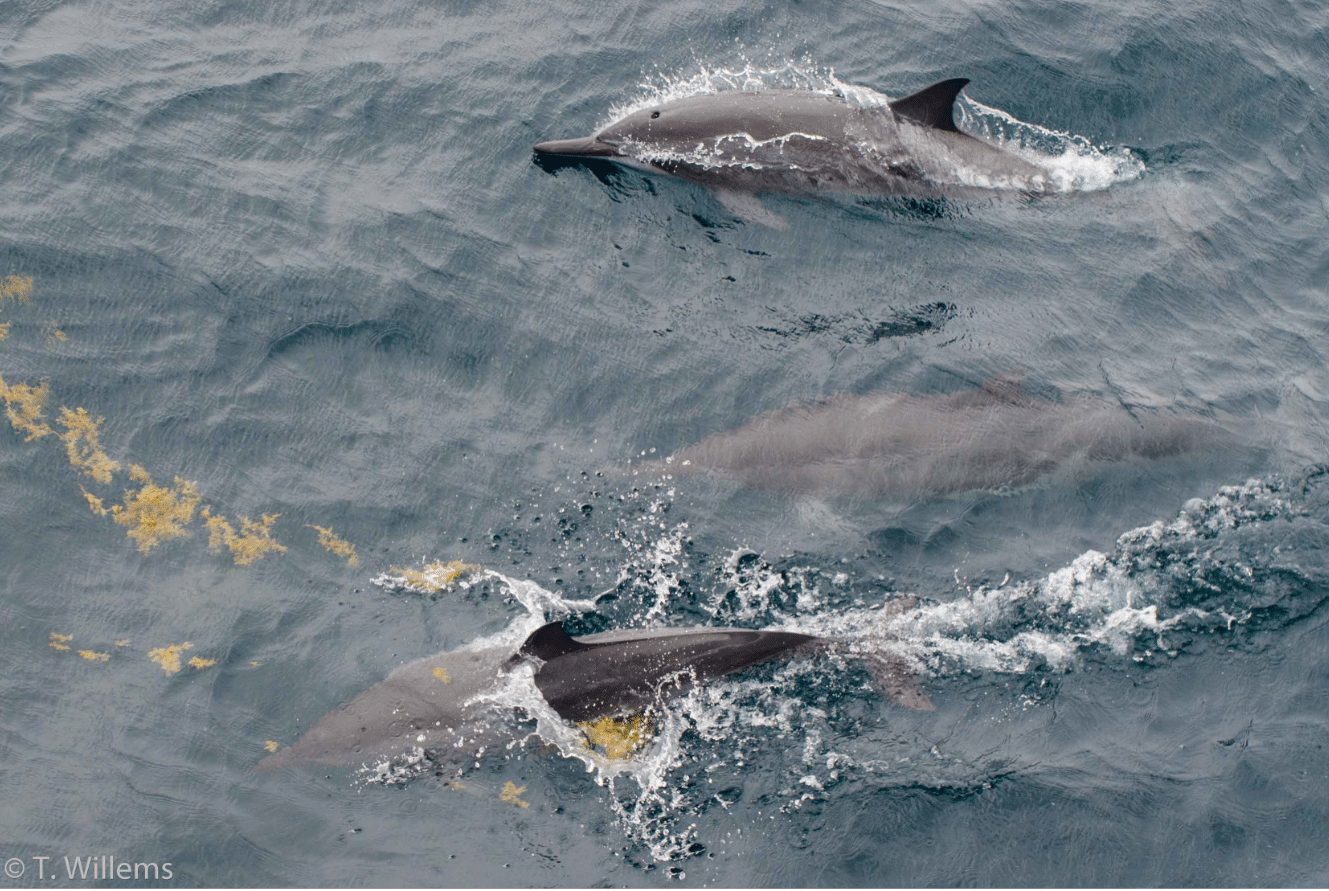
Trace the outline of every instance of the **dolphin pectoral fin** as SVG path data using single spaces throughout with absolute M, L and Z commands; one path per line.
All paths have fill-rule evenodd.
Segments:
M 917 682 L 917 678 L 900 658 L 876 656 L 866 659 L 867 666 L 879 688 L 895 703 L 912 709 L 930 711 L 936 708 Z
M 959 132 L 953 117 L 954 104 L 960 92 L 970 81 L 966 78 L 957 78 L 938 82 L 909 96 L 890 103 L 890 107 L 897 116 L 916 124 L 934 129 Z
M 713 191 L 718 201 L 731 213 L 745 221 L 759 224 L 782 232 L 788 228 L 788 221 L 769 210 L 752 194 L 729 189 L 720 188 Z

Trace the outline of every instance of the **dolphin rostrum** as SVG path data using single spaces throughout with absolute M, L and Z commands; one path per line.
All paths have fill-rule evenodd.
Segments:
M 1018 488 L 1061 469 L 1076 470 L 1087 463 L 1163 457 L 1227 444 L 1228 432 L 1212 421 L 1167 412 L 1125 408 L 1119 404 L 1075 395 L 1056 400 L 1027 395 L 1015 379 L 997 378 L 976 389 L 943 395 L 919 396 L 885 392 L 835 397 L 817 404 L 790 407 L 763 414 L 737 429 L 716 434 L 674 452 L 661 466 L 671 473 L 714 472 L 754 488 L 823 496 L 894 496 L 943 495 L 972 490 Z
M 835 641 L 799 632 L 706 627 L 624 630 L 571 637 L 557 621 L 536 629 L 516 651 L 501 647 L 453 650 L 403 664 L 381 682 L 322 718 L 293 745 L 264 759 L 257 767 L 265 770 L 301 761 L 355 765 L 422 750 L 470 756 L 509 737 L 510 728 L 484 695 L 495 690 L 510 670 L 525 661 L 537 665 L 533 679 L 542 697 L 562 719 L 576 723 L 639 713 L 704 682 L 765 662 L 839 648 Z M 854 654 L 864 660 L 879 685 L 894 701 L 913 708 L 930 709 L 932 705 L 902 661 L 890 656 Z M 914 604 L 911 597 L 888 604 L 883 616 Z
M 764 192 L 803 194 L 838 192 L 862 195 L 933 197 L 958 191 L 999 188 L 1039 193 L 1052 187 L 1048 171 L 961 131 L 955 124 L 952 106 L 968 79 L 944 80 L 888 105 L 873 106 L 853 102 L 840 93 L 782 90 L 730 91 L 686 97 L 636 111 L 585 138 L 544 141 L 533 146 L 537 155 L 606 160 L 642 169 L 670 174 L 710 186 L 724 205 L 737 215 L 775 226 L 781 223 L 752 196 Z

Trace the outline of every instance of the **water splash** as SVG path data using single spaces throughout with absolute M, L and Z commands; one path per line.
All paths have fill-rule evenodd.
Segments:
M 912 609 L 889 613 L 882 607 L 846 610 L 801 618 L 789 616 L 791 628 L 849 641 L 856 652 L 889 652 L 909 659 L 918 671 L 940 678 L 975 671 L 1015 674 L 1070 671 L 1086 653 L 1106 652 L 1138 662 L 1177 655 L 1197 635 L 1214 631 L 1233 631 L 1250 621 L 1261 605 L 1250 589 L 1261 573 L 1247 558 L 1224 550 L 1232 534 L 1251 526 L 1291 521 L 1308 513 L 1304 490 L 1318 486 L 1320 470 L 1295 483 L 1272 477 L 1221 488 L 1212 498 L 1191 500 L 1172 521 L 1159 521 L 1121 534 L 1110 554 L 1091 550 L 1041 579 L 970 588 L 953 599 L 922 600 Z M 1308 604 L 1281 604 L 1281 609 L 1302 611 L 1319 606 L 1316 600 Z
M 1086 137 L 1018 120 L 1007 112 L 986 105 L 964 96 L 957 104 L 957 125 L 964 131 L 1015 155 L 1047 171 L 1051 192 L 1097 191 L 1140 178 L 1146 171 L 1144 161 L 1124 146 L 1099 146 Z

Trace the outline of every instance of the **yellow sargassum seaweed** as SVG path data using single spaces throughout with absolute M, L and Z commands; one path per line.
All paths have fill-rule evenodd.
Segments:
M 181 660 L 183 652 L 194 647 L 190 641 L 152 649 L 148 651 L 148 658 L 157 663 L 167 675 L 174 675 L 182 669 Z
M 103 484 L 110 484 L 115 471 L 119 469 L 119 463 L 113 460 L 102 450 L 99 440 L 99 429 L 105 418 L 93 419 L 83 407 L 72 409 L 61 407 L 57 423 L 66 430 L 59 436 L 65 444 L 70 465 Z
M 146 555 L 164 541 L 189 536 L 188 526 L 201 499 L 196 483 L 176 477 L 174 488 L 156 485 L 144 469 L 134 464 L 130 469 L 131 478 L 143 485 L 137 490 L 126 490 L 124 504 L 112 506 L 111 512 L 115 521 L 128 528 L 127 535 L 136 541 L 140 552 Z
M 354 545 L 336 535 L 331 528 L 310 524 L 307 527 L 317 531 L 319 538 L 319 544 L 327 551 L 346 560 L 349 566 L 356 567 L 359 563 L 357 551 Z
M 68 335 L 53 322 L 48 322 L 43 327 L 42 331 L 47 347 L 53 347 L 68 340 Z
M 236 565 L 243 566 L 251 565 L 269 553 L 284 553 L 288 549 L 272 537 L 272 527 L 280 515 L 276 514 L 263 514 L 260 520 L 256 521 L 242 515 L 238 517 L 242 527 L 238 533 L 230 522 L 223 516 L 211 513 L 210 509 L 205 507 L 202 513 L 203 521 L 209 532 L 209 548 L 214 553 L 219 553 L 224 545 L 230 552 Z
M 85 488 L 80 487 L 86 501 L 92 512 L 99 516 L 106 516 L 111 512 L 105 505 L 101 498 L 89 492 Z
M 43 414 L 45 404 L 49 394 L 49 383 L 45 382 L 36 387 L 26 384 L 7 385 L 0 376 L 0 399 L 6 403 L 6 416 L 16 432 L 25 435 L 25 441 L 30 442 L 54 433 L 52 428 L 43 421 Z
M 33 278 L 29 276 L 21 276 L 12 274 L 0 279 L 0 303 L 10 300 L 22 303 L 26 303 L 30 301 L 33 289 Z
M 626 759 L 642 747 L 652 734 L 653 728 L 649 719 L 643 714 L 620 717 L 603 717 L 592 721 L 582 722 L 577 725 L 586 736 L 588 747 L 601 750 L 608 758 L 616 760 Z
M 525 801 L 519 796 L 526 791 L 526 786 L 518 786 L 513 782 L 509 780 L 505 784 L 500 794 L 500 799 L 504 802 L 513 804 L 521 808 L 529 808 L 529 802 Z
M 419 593 L 434 594 L 441 593 L 465 575 L 476 571 L 479 567 L 456 560 L 450 561 L 437 561 L 418 568 L 392 567 L 385 573 L 387 583 Z

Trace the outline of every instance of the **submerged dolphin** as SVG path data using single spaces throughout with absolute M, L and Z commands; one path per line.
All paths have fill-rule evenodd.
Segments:
M 1162 457 L 1228 443 L 1228 433 L 1214 422 L 1170 413 L 1126 409 L 1119 404 L 1083 397 L 1068 397 L 1059 401 L 1026 395 L 1015 380 L 996 379 L 978 389 L 944 395 L 920 396 L 886 393 L 835 397 L 819 404 L 791 407 L 767 413 L 734 430 L 717 434 L 675 452 L 665 463 L 671 473 L 714 471 L 751 487 L 813 495 L 913 496 L 1020 487 L 1061 469 L 1073 469 L 1090 462 Z
M 382 681 L 322 718 L 293 745 L 262 760 L 259 769 L 270 769 L 301 761 L 354 765 L 408 753 L 418 748 L 435 752 L 450 749 L 465 757 L 510 737 L 510 727 L 482 696 L 496 689 L 506 673 L 525 660 L 538 664 L 533 680 L 543 698 L 565 721 L 580 722 L 640 712 L 703 682 L 765 662 L 835 648 L 835 641 L 795 632 L 700 627 L 688 628 L 627 630 L 571 637 L 557 621 L 535 630 L 515 653 L 509 648 L 457 649 L 403 664 Z M 902 662 L 887 656 L 862 656 L 883 690 L 899 703 L 918 709 L 932 706 Z M 888 607 L 886 615 L 914 602 L 906 597 Z
M 902 195 L 930 197 L 973 188 L 1006 188 L 1035 193 L 1051 187 L 1048 171 L 959 130 L 953 118 L 953 104 L 968 79 L 945 80 L 883 107 L 857 104 L 838 94 L 786 90 L 732 91 L 686 97 L 637 111 L 584 138 L 545 141 L 533 146 L 538 155 L 607 160 L 633 167 L 670 174 L 710 186 L 729 209 L 741 217 L 778 224 L 752 195 L 763 192 L 817 194 L 830 191 L 866 195 Z

